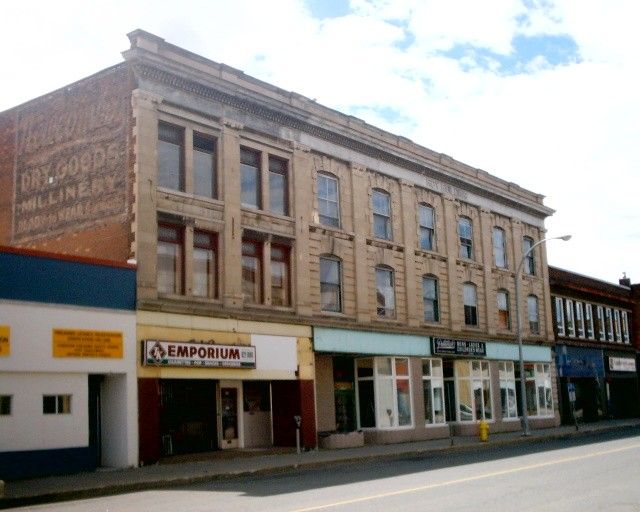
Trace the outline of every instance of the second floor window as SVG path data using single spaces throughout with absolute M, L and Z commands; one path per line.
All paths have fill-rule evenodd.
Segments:
M 157 253 L 157 288 L 159 293 L 170 294 L 181 294 L 183 290 L 183 262 L 184 256 L 183 231 L 183 227 L 167 224 L 158 224 L 158 230 Z
M 498 227 L 494 227 L 493 232 L 493 240 L 494 262 L 495 266 L 501 268 L 507 268 L 506 249 L 506 240 L 505 231 Z
M 373 213 L 373 231 L 375 237 L 387 240 L 392 240 L 391 215 L 391 200 L 389 194 L 381 190 L 374 190 L 372 195 Z
M 250 240 L 242 240 L 242 286 L 245 302 L 258 304 L 262 302 L 262 243 Z
M 194 133 L 193 136 L 193 190 L 194 194 L 211 198 L 215 198 L 217 193 L 216 188 L 215 145 L 215 141 L 210 137 Z
M 329 256 L 320 257 L 320 279 L 321 311 L 342 312 L 341 283 L 341 263 L 339 259 Z
M 511 328 L 510 323 L 509 298 L 508 293 L 504 290 L 499 290 L 497 293 L 498 326 L 501 329 L 507 330 Z
M 459 248 L 459 258 L 473 259 L 473 233 L 471 219 L 463 217 L 458 220 L 458 232 L 460 245 Z
M 158 170 L 157 185 L 161 187 L 177 190 L 184 191 L 184 129 L 167 123 L 161 122 L 158 126 Z
M 475 285 L 471 283 L 465 283 L 463 287 L 464 319 L 467 326 L 478 326 L 477 303 L 477 290 Z
M 216 296 L 216 242 L 214 234 L 201 231 L 194 231 L 193 250 L 193 282 L 192 293 L 196 296 L 212 298 Z
M 433 276 L 424 276 L 422 281 L 423 297 L 424 320 L 428 322 L 439 322 L 438 292 L 438 280 Z
M 533 238 L 528 237 L 523 237 L 523 255 L 526 254 L 523 269 L 524 273 L 530 275 L 535 275 L 535 258 L 534 251 L 530 251 L 534 244 Z
M 529 324 L 529 329 L 531 334 L 540 334 L 539 316 L 538 305 L 538 300 L 536 296 L 531 295 L 527 297 L 528 316 Z
M 241 202 L 242 206 L 258 209 L 262 208 L 261 201 L 261 175 L 260 162 L 261 156 L 259 152 L 245 148 L 241 148 L 240 162 L 241 184 Z
M 376 294 L 377 316 L 395 318 L 395 302 L 394 279 L 394 273 L 390 268 L 382 267 L 376 267 L 375 271 L 376 285 Z
M 287 216 L 289 215 L 288 194 L 288 166 L 287 161 L 277 157 L 269 156 L 269 193 L 270 211 L 276 214 Z
M 557 296 L 554 300 L 555 310 L 556 331 L 559 336 L 565 336 L 565 329 L 564 308 L 563 299 Z
M 594 339 L 594 325 L 593 312 L 593 308 L 592 304 L 585 304 L 585 313 L 586 333 L 588 339 Z
M 434 238 L 434 210 L 430 206 L 423 204 L 419 204 L 419 216 L 420 238 L 420 249 L 431 251 L 435 249 Z
M 271 246 L 271 299 L 272 305 L 279 306 L 290 306 L 290 301 L 289 293 L 290 287 L 289 283 L 290 279 L 289 258 L 289 247 L 275 244 Z
M 576 328 L 577 336 L 581 338 L 585 338 L 584 319 L 584 310 L 582 302 L 576 302 L 575 305 L 576 312 L 575 319 Z
M 319 172 L 317 180 L 317 195 L 319 219 L 320 224 L 336 227 L 340 227 L 339 189 L 339 182 L 335 177 Z

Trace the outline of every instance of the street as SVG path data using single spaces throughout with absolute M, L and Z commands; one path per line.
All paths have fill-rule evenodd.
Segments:
M 529 511 L 640 511 L 640 439 L 637 429 L 597 434 L 569 439 L 443 452 L 422 457 L 342 465 L 310 470 L 213 482 L 180 488 L 145 491 L 78 501 L 33 506 L 14 510 L 60 511 L 71 512 L 95 511 L 116 512 L 151 510 L 155 512 L 196 511 L 282 511 L 295 512 L 365 510 L 370 511 L 423 511 L 427 510 L 466 511 Z

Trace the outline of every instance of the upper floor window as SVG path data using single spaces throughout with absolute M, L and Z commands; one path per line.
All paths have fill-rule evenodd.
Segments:
M 288 246 L 272 244 L 271 249 L 271 304 L 277 306 L 290 306 L 290 265 L 289 263 L 290 251 Z
M 576 324 L 577 336 L 581 338 L 585 338 L 584 319 L 583 302 L 575 302 L 576 314 L 576 318 L 575 316 Z
M 529 295 L 527 298 L 528 318 L 529 322 L 529 329 L 531 334 L 540 334 L 539 313 L 538 302 L 538 298 L 533 295 Z
M 575 335 L 574 312 L 573 305 L 573 301 L 569 299 L 565 300 L 566 324 L 566 330 L 567 336 L 572 337 L 576 336 Z
M 629 329 L 628 314 L 625 310 L 621 312 L 622 318 L 621 317 L 622 322 L 622 326 L 623 342 L 628 344 L 630 342 Z
M 419 217 L 420 239 L 420 249 L 431 251 L 435 249 L 435 240 L 434 236 L 435 232 L 434 227 L 434 211 L 432 207 L 424 204 L 419 204 Z
M 557 335 L 560 336 L 565 336 L 565 327 L 564 312 L 563 299 L 559 297 L 554 297 L 555 313 L 555 319 Z
M 372 198 L 373 210 L 373 231 L 375 237 L 387 240 L 392 240 L 391 213 L 391 199 L 389 194 L 384 191 L 375 189 L 377 190 L 373 190 Z
M 460 258 L 473 259 L 473 233 L 471 220 L 465 217 L 461 217 L 458 222 L 458 232 L 460 244 L 459 251 Z
M 438 292 L 438 282 L 436 276 L 424 276 L 422 281 L 423 297 L 424 320 L 428 322 L 439 322 Z
M 602 341 L 606 341 L 606 331 L 604 317 L 604 310 L 603 306 L 598 305 L 596 308 L 596 319 L 598 336 L 598 340 Z
M 254 303 L 258 304 L 262 302 L 262 243 L 251 240 L 242 240 L 242 288 L 245 301 L 249 303 Z
M 511 328 L 510 321 L 509 298 L 508 292 L 505 290 L 498 290 L 497 295 L 498 324 L 498 327 L 501 329 L 507 330 Z
M 288 164 L 286 160 L 269 155 L 269 195 L 270 211 L 276 214 L 287 216 L 289 215 L 288 192 Z
M 506 239 L 505 232 L 502 228 L 494 227 L 493 230 L 493 240 L 494 262 L 496 267 L 503 268 L 507 268 L 506 247 Z
M 475 285 L 471 283 L 465 283 L 463 286 L 463 293 L 464 313 L 465 325 L 470 326 L 478 326 L 477 303 L 477 290 Z
M 260 152 L 241 147 L 240 156 L 241 190 L 241 202 L 242 206 L 258 209 L 262 208 L 261 199 L 261 170 L 260 163 L 261 157 Z
M 317 180 L 317 193 L 319 220 L 320 224 L 336 227 L 340 227 L 339 183 L 336 177 L 323 173 L 319 173 Z
M 523 254 L 526 254 L 525 259 L 524 265 L 524 269 L 525 274 L 531 275 L 535 275 L 535 258 L 534 251 L 531 250 L 534 244 L 533 239 L 525 236 L 523 239 Z
M 216 182 L 215 140 L 208 136 L 197 133 L 193 133 L 193 193 L 199 195 L 213 198 L 217 197 Z
M 605 320 L 607 339 L 609 341 L 614 341 L 613 315 L 612 308 L 605 308 Z
M 341 285 L 342 279 L 341 262 L 338 258 L 331 256 L 322 256 L 320 259 L 320 284 L 321 306 L 321 311 L 342 312 L 342 298 Z
M 394 318 L 396 313 L 395 306 L 394 275 L 393 270 L 387 267 L 380 266 L 375 268 L 376 286 L 376 294 L 377 316 L 382 317 L 387 317 Z
M 592 304 L 585 304 L 585 312 L 586 334 L 588 339 L 594 339 L 594 324 Z
M 10 416 L 12 413 L 12 395 L 0 395 L 0 416 Z
M 158 224 L 158 230 L 157 253 L 157 285 L 159 293 L 172 294 L 181 294 L 183 291 L 183 266 L 184 254 L 183 227 L 169 224 Z
M 621 342 L 622 340 L 621 323 L 620 311 L 616 309 L 615 311 L 614 309 L 614 320 L 615 334 L 615 338 L 617 342 Z
M 216 284 L 217 252 L 216 239 L 214 234 L 202 231 L 194 231 L 193 244 L 193 269 L 192 267 L 193 280 L 192 293 L 196 296 L 212 298 L 216 296 L 217 287 Z
M 158 145 L 157 149 L 158 165 L 158 173 L 157 186 L 184 191 L 184 129 L 161 121 L 158 126 Z

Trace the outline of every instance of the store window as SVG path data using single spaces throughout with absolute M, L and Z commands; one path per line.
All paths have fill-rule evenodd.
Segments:
M 582 302 L 576 302 L 575 305 L 576 315 L 575 317 L 577 336 L 584 339 L 585 335 L 584 316 L 583 304 Z
M 72 395 L 44 395 L 42 405 L 43 403 L 43 414 L 71 414 L 71 405 Z
M 492 236 L 494 257 L 494 263 L 496 267 L 501 268 L 507 268 L 506 247 L 506 237 L 505 232 L 502 228 L 494 227 Z
M 565 321 L 564 312 L 563 299 L 559 297 L 555 297 L 554 300 L 555 311 L 555 315 L 556 331 L 558 336 L 565 336 Z
M 527 304 L 529 325 L 529 329 L 530 333 L 535 335 L 540 334 L 539 309 L 538 304 L 538 298 L 532 294 L 527 297 Z
M 516 383 L 514 369 L 514 363 L 510 361 L 498 361 L 501 402 L 501 411 L 503 419 L 512 419 L 518 417 Z
M 216 283 L 217 275 L 217 251 L 216 238 L 215 234 L 195 230 L 193 240 L 193 283 L 192 292 L 194 296 L 214 298 L 217 294 L 217 287 Z
M 251 240 L 242 240 L 242 288 L 245 302 L 258 304 L 262 302 L 262 243 Z
M 530 249 L 532 249 L 534 245 L 534 241 L 532 238 L 524 236 L 523 239 L 523 254 L 525 254 L 525 260 L 523 269 L 525 274 L 531 275 L 535 275 L 535 258 L 534 251 Z
M 531 416 L 553 416 L 553 408 L 550 365 L 549 363 L 524 363 L 525 379 L 525 386 L 527 413 Z M 516 379 L 519 384 L 520 376 L 520 369 L 518 365 L 515 369 Z M 518 409 L 520 412 L 520 399 L 518 395 Z M 520 392 L 518 383 L 517 392 Z
M 12 395 L 0 395 L 0 416 L 10 416 L 12 413 Z
M 271 303 L 275 306 L 290 306 L 290 271 L 289 256 L 290 254 L 289 247 L 281 245 L 271 244 Z
M 458 222 L 459 248 L 459 258 L 473 259 L 473 234 L 472 223 L 470 219 L 465 217 L 461 217 Z
M 409 362 L 409 358 L 378 357 L 374 358 L 364 358 L 356 360 L 358 394 L 359 428 L 375 428 L 382 429 L 410 427 L 412 422 L 411 392 Z
M 393 240 L 391 222 L 391 199 L 390 194 L 382 190 L 374 189 L 372 195 L 373 217 L 373 232 L 375 237 L 386 240 Z
M 288 181 L 288 162 L 283 159 L 269 155 L 269 194 L 270 212 L 285 216 L 289 216 Z
M 567 298 L 565 301 L 566 325 L 566 330 L 567 336 L 571 337 L 575 336 L 574 311 L 573 305 L 573 301 Z
M 427 322 L 439 322 L 438 288 L 438 281 L 436 277 L 431 275 L 427 275 L 422 278 L 423 301 L 424 320 Z
M 385 266 L 379 266 L 375 268 L 376 288 L 377 317 L 394 318 L 396 314 L 395 305 L 394 274 L 393 270 Z
M 434 251 L 435 247 L 434 210 L 431 206 L 424 204 L 419 204 L 419 218 L 420 240 L 420 248 L 423 250 Z
M 338 179 L 332 175 L 324 173 L 318 173 L 317 182 L 317 194 L 319 221 L 321 224 L 338 228 L 340 227 L 339 183 Z
M 588 339 L 594 339 L 594 326 L 593 309 L 592 304 L 585 304 L 585 314 L 586 334 Z
M 193 133 L 193 193 L 202 196 L 213 198 L 217 197 L 217 183 L 216 172 L 215 149 L 215 140 L 208 136 L 197 133 Z
M 241 147 L 240 156 L 241 192 L 241 202 L 242 206 L 257 209 L 261 209 L 261 169 L 260 164 L 261 156 L 260 152 Z
M 509 330 L 511 327 L 510 321 L 509 298 L 509 293 L 505 290 L 498 290 L 496 295 L 497 299 L 498 325 L 498 329 Z
M 157 186 L 177 190 L 184 191 L 184 129 L 161 121 L 158 126 L 158 144 L 157 148 L 158 160 L 158 167 Z
M 423 400 L 424 401 L 425 421 L 427 425 L 440 424 L 445 423 L 444 385 L 442 363 L 442 359 L 422 359 Z
M 183 227 L 175 225 L 160 223 L 158 227 L 157 258 L 157 279 L 158 293 L 165 294 L 183 294 L 183 268 L 184 254 Z
M 465 422 L 484 420 L 489 420 L 493 419 L 492 412 L 491 387 L 490 369 L 488 361 L 467 360 L 456 360 L 454 363 L 454 369 L 456 385 L 456 391 L 458 406 L 458 421 Z
M 477 291 L 476 286 L 472 283 L 464 283 L 463 288 L 464 317 L 466 326 L 478 326 L 477 303 Z
M 341 260 L 331 255 L 320 256 L 320 281 L 321 307 L 322 311 L 337 312 L 342 312 L 342 277 Z

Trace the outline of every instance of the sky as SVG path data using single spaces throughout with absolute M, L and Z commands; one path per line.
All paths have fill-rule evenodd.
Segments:
M 557 211 L 546 222 L 547 236 L 573 235 L 570 241 L 551 240 L 547 245 L 549 264 L 617 284 L 623 272 L 635 283 L 640 281 L 640 107 L 639 34 L 636 26 L 640 5 L 636 0 L 325 0 L 188 0 L 24 1 L 3 4 L 3 27 L 0 34 L 3 51 L 3 75 L 0 87 L 0 112 L 122 61 L 121 52 L 130 47 L 126 34 L 138 28 L 154 33 L 169 42 L 358 118 L 544 196 L 546 205 Z

